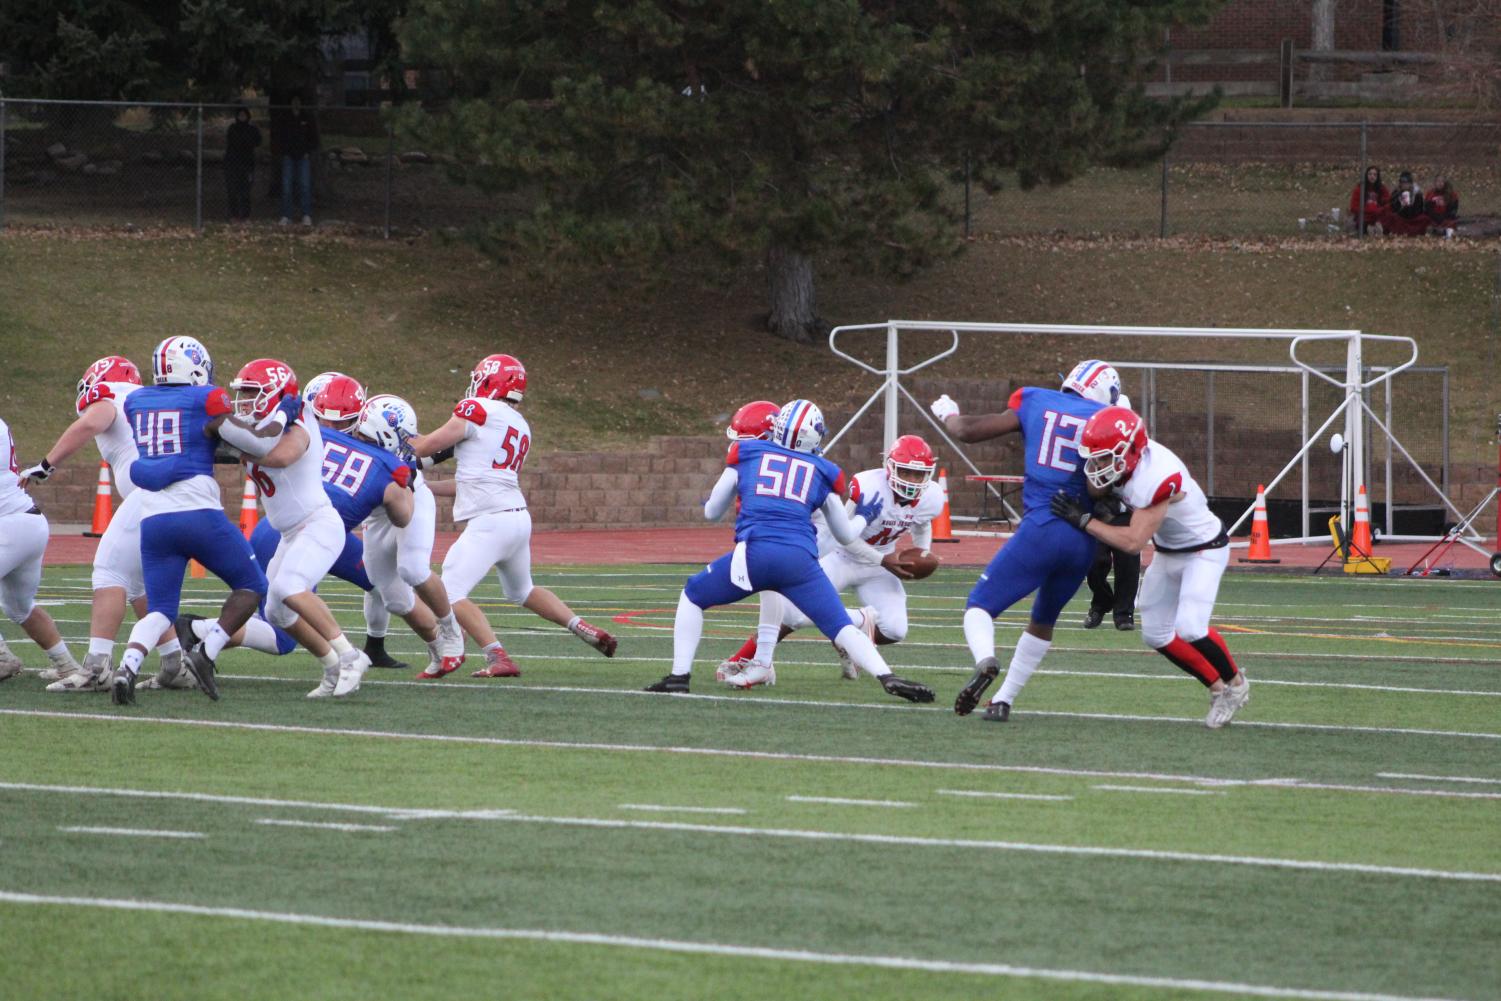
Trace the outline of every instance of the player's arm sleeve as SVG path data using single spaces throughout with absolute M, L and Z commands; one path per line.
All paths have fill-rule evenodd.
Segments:
M 867 524 L 862 516 L 850 517 L 846 512 L 843 499 L 836 493 L 831 491 L 822 504 L 821 508 L 831 533 L 841 546 L 847 547 L 853 542 L 858 541 Z
M 398 528 L 404 527 L 410 523 L 414 510 L 414 497 L 413 492 L 394 480 L 384 490 L 382 503 L 392 525 Z
M 276 447 L 282 437 L 284 415 L 277 411 L 267 420 L 253 426 L 237 416 L 229 415 L 220 424 L 217 432 L 220 439 L 245 454 L 259 460 L 264 460 Z
M 738 472 L 736 468 L 730 467 L 724 470 L 712 490 L 704 505 L 704 516 L 707 521 L 717 521 L 729 510 L 738 492 Z
M 912 542 L 915 547 L 924 551 L 929 551 L 932 545 L 933 531 L 931 521 L 912 527 L 911 534 Z

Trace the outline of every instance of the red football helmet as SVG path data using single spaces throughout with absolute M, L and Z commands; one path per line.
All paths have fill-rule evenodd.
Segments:
M 1086 477 L 1091 486 L 1101 489 L 1129 478 L 1138 464 L 1148 439 L 1142 418 L 1130 409 L 1113 405 L 1096 412 L 1084 426 L 1078 451 L 1085 462 Z
M 501 400 L 512 403 L 521 403 L 527 384 L 526 369 L 516 357 L 505 354 L 493 354 L 486 357 L 472 370 L 468 397 Z
M 262 358 L 246 363 L 231 382 L 230 388 L 234 395 L 235 412 L 239 416 L 259 419 L 266 416 L 286 397 L 298 397 L 298 387 L 295 372 L 287 363 L 276 359 Z
M 780 410 L 779 406 L 771 402 L 762 400 L 748 403 L 739 408 L 734 414 L 726 431 L 727 437 L 731 440 L 769 440 L 775 420 Z
M 124 383 L 142 385 L 140 373 L 136 365 L 123 356 L 106 356 L 91 364 L 77 383 L 77 399 L 76 406 L 80 413 L 84 406 L 83 398 L 93 387 L 101 383 Z
M 327 381 L 311 402 L 311 408 L 316 418 L 322 423 L 337 430 L 346 431 L 352 430 L 359 418 L 367 398 L 364 388 L 353 378 L 343 375 L 336 375 Z
M 914 435 L 903 435 L 896 440 L 888 452 L 885 461 L 885 468 L 891 490 L 896 497 L 911 502 L 917 500 L 931 480 L 936 468 L 936 458 L 931 449 L 921 437 Z

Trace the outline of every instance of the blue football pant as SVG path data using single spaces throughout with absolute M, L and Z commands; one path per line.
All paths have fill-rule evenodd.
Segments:
M 683 592 L 692 603 L 703 609 L 734 603 L 762 590 L 777 591 L 806 616 L 832 641 L 839 632 L 850 625 L 850 618 L 836 590 L 819 564 L 816 556 L 799 546 L 755 540 L 746 543 L 747 568 L 753 591 L 743 590 L 730 579 L 733 552 L 720 557 L 688 581 Z
M 997 552 L 971 591 L 965 608 L 979 607 L 994 618 L 1035 590 L 1030 620 L 1042 625 L 1054 625 L 1063 609 L 1082 584 L 1093 561 L 1095 542 L 1093 537 L 1065 522 L 1050 517 L 1045 520 L 1024 518 L 1013 537 Z
M 179 613 L 183 576 L 190 559 L 195 559 L 234 590 L 250 590 L 265 596 L 267 583 L 262 567 L 244 536 L 219 509 L 200 509 L 189 511 L 163 513 L 146 517 L 141 524 L 142 565 L 148 603 L 148 613 L 160 613 L 173 623 Z

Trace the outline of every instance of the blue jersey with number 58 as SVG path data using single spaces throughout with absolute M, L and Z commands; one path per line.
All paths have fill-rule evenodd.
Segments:
M 406 468 L 402 460 L 378 445 L 329 428 L 320 428 L 324 449 L 322 473 L 325 491 L 344 522 L 346 529 L 353 529 L 365 520 L 382 502 L 386 488 L 394 481 L 401 482 L 398 468 Z
M 1038 521 L 1055 520 L 1048 505 L 1051 498 L 1060 488 L 1076 499 L 1088 503 L 1087 483 L 1078 450 L 1083 427 L 1090 417 L 1105 406 L 1072 393 L 1035 387 L 1023 387 L 1012 394 L 1008 406 L 1020 419 L 1025 451 L 1023 495 L 1024 517 Z
M 799 546 L 817 557 L 816 534 L 811 521 L 812 514 L 820 508 L 830 493 L 843 494 L 846 479 L 838 466 L 823 457 L 792 450 L 761 440 L 736 441 L 730 448 L 726 463 L 737 470 L 740 507 L 736 522 L 735 541 L 771 541 Z

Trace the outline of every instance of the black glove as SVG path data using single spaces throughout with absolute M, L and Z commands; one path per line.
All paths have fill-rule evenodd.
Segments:
M 1082 531 L 1093 518 L 1093 514 L 1080 503 L 1071 497 L 1064 491 L 1060 489 L 1053 496 L 1050 501 L 1050 509 L 1054 515 L 1078 528 Z
M 1129 524 L 1131 514 L 1130 508 L 1120 498 L 1113 496 L 1107 496 L 1097 500 L 1093 507 L 1093 517 L 1111 525 L 1118 526 Z

